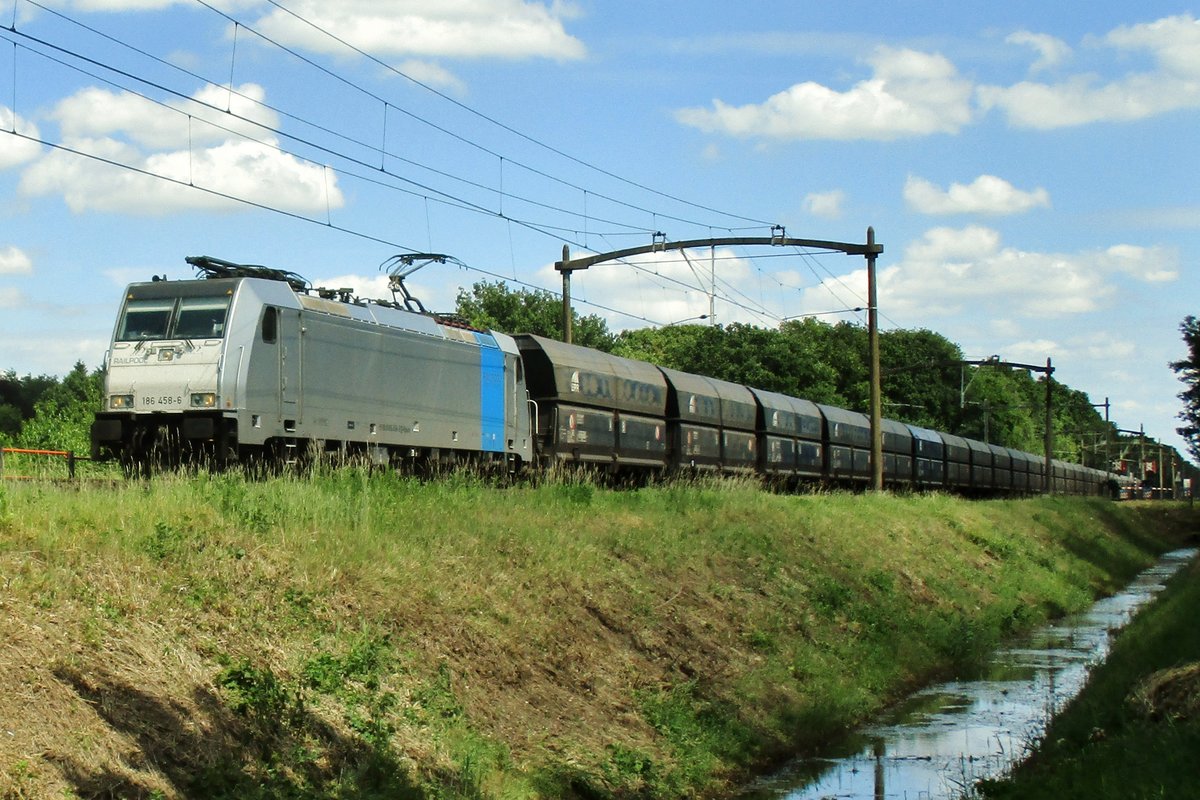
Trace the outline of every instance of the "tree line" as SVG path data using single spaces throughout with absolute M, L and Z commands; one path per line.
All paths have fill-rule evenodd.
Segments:
M 101 407 L 103 371 L 99 369 L 89 370 L 83 362 L 77 362 L 69 373 L 61 378 L 45 375 L 19 377 L 11 368 L 0 374 L 0 445 L 32 449 L 68 450 L 87 455 L 90 449 L 90 426 L 95 412 Z

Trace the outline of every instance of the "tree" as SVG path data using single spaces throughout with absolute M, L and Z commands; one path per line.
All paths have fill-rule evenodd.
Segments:
M 963 355 L 959 347 L 941 335 L 925 329 L 897 329 L 880 332 L 881 383 L 885 416 L 933 429 L 948 431 L 953 430 L 960 411 L 959 379 Z
M 456 300 L 456 312 L 476 326 L 511 333 L 529 333 L 561 340 L 563 336 L 562 323 L 562 304 L 559 298 L 546 290 L 511 289 L 502 282 L 476 282 L 469 291 L 460 288 Z M 581 316 L 572 310 L 573 343 L 611 353 L 616 340 L 603 319 L 596 315 Z
M 20 379 L 13 370 L 8 370 L 0 374 L 0 440 L 9 442 L 16 441 L 23 423 L 34 416 L 35 406 L 46 393 L 58 385 L 59 381 L 55 377 L 44 375 L 35 376 L 27 375 Z
M 728 326 L 677 325 L 623 331 L 619 336 L 614 352 L 622 356 L 646 361 L 669 368 L 821 402 L 835 402 L 837 375 L 833 368 L 823 362 L 813 341 L 795 329 L 777 330 L 735 323 Z
M 1176 430 L 1186 441 L 1192 457 L 1200 460 L 1200 318 L 1190 315 L 1181 322 L 1180 328 L 1184 341 L 1188 348 L 1188 358 L 1171 363 L 1171 367 L 1178 375 L 1187 388 L 1177 396 L 1184 402 L 1184 408 L 1178 416 L 1185 424 Z
M 77 362 L 64 379 L 46 391 L 36 404 L 33 417 L 24 424 L 17 439 L 20 446 L 30 448 L 69 450 L 86 454 L 90 449 L 90 428 L 95 412 L 100 406 L 102 392 L 103 372 L 98 369 L 90 373 L 82 362 Z

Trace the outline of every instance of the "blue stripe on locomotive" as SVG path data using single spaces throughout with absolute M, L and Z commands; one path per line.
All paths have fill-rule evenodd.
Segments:
M 480 346 L 480 397 L 481 419 L 481 450 L 489 452 L 505 452 L 504 433 L 505 407 L 504 384 L 504 355 L 490 335 L 476 332 L 475 337 Z

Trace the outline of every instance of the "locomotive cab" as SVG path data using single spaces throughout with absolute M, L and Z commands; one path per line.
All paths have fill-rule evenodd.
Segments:
M 152 454 L 161 462 L 175 462 L 203 444 L 216 456 L 215 443 L 225 429 L 221 419 L 221 369 L 233 302 L 239 280 L 226 280 L 134 283 L 127 288 L 107 355 L 103 405 L 92 426 L 92 456 L 100 460 L 112 456 L 146 458 Z

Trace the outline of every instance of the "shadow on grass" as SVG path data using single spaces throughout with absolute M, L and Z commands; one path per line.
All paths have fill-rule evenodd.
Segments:
M 160 781 L 136 777 L 139 772 L 157 771 L 180 798 L 231 800 L 344 798 L 350 800 L 393 798 L 419 800 L 425 796 L 409 779 L 391 751 L 354 736 L 345 736 L 305 709 L 299 699 L 276 718 L 232 711 L 213 691 L 201 686 L 194 689 L 191 706 L 157 697 L 111 676 L 58 668 L 54 675 L 94 709 L 112 730 L 135 740 L 137 751 L 124 755 L 124 770 L 113 764 L 96 767 L 67 754 L 53 759 L 77 796 L 92 798 L 161 798 Z

